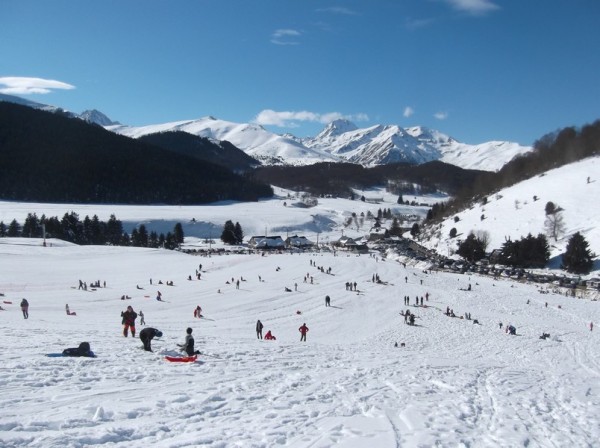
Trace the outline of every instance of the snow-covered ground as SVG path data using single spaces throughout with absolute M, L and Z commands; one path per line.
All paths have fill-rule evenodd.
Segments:
M 486 277 L 424 272 L 426 267 L 365 255 L 326 254 L 193 256 L 164 250 L 70 245 L 53 239 L 43 248 L 40 240 L 1 238 L 0 245 L 1 338 L 3 345 L 0 372 L 0 446 L 5 447 L 268 447 L 458 447 L 593 447 L 600 441 L 600 348 L 597 329 L 589 331 L 589 321 L 600 322 L 599 302 L 540 292 L 537 286 Z M 120 314 L 129 305 L 145 314 L 147 324 L 162 330 L 165 336 L 152 342 L 154 353 L 143 352 L 139 338 L 123 337 Z M 194 331 L 197 348 L 203 352 L 196 364 L 167 363 L 162 356 L 174 352 L 189 325 Z M 87 340 L 98 358 L 51 358 L 44 355 L 75 346 Z M 277 337 L 276 341 L 258 340 L 254 330 L 258 318 Z M 78 281 L 106 281 L 106 287 L 85 291 L 77 289 Z M 400 312 L 408 308 L 417 315 L 416 326 L 405 325 Z M 24 296 L 30 302 L 29 319 L 24 320 L 18 305 Z M 467 312 L 480 323 L 444 315 L 447 306 L 460 316 Z M 515 325 L 518 336 L 508 336 L 497 323 Z M 299 342 L 302 322 L 310 328 L 306 342 Z M 427 295 L 426 307 L 414 307 L 415 298 Z M 206 318 L 194 319 L 193 309 L 200 304 Z M 358 292 L 346 290 L 345 282 L 357 282 Z M 324 307 L 325 294 L 331 297 L 331 307 Z M 157 285 L 158 281 L 174 281 L 174 286 Z M 548 340 L 538 339 L 544 331 L 552 334 Z M 66 316 L 65 304 L 78 315 Z M 160 289 L 165 302 L 153 299 Z M 404 306 L 403 296 L 410 296 L 410 306 Z M 201 280 L 194 278 L 201 263 Z M 376 273 L 383 283 L 371 282 Z M 125 293 L 131 300 L 119 300 Z
M 553 267 L 558 268 L 560 264 L 559 255 L 564 253 L 569 239 L 576 232 L 580 232 L 585 238 L 592 252 L 600 255 L 600 209 L 596 198 L 600 197 L 600 157 L 591 157 L 553 170 L 514 185 L 489 196 L 485 204 L 481 201 L 475 204 L 469 209 L 457 214 L 458 222 L 452 216 L 445 220 L 436 235 L 422 243 L 445 255 L 454 251 L 457 247 L 457 240 L 466 238 L 471 231 L 483 231 L 489 233 L 490 241 L 488 251 L 501 248 L 506 239 L 518 240 L 530 233 L 535 237 L 540 233 L 546 234 L 544 223 L 546 219 L 545 208 L 548 201 L 563 209 L 564 230 L 556 242 L 553 238 L 548 239 L 553 260 Z M 457 238 L 452 239 L 448 236 L 452 227 L 457 229 Z M 600 261 L 596 261 L 594 271 L 600 270 Z

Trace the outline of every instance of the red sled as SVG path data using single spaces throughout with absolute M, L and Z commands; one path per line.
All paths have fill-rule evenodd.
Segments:
M 197 358 L 197 354 L 193 356 L 187 356 L 183 357 L 175 356 L 165 356 L 165 359 L 170 362 L 195 362 Z

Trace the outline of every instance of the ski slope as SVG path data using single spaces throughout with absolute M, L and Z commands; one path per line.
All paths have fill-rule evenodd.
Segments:
M 0 334 L 3 345 L 0 378 L 0 446 L 5 447 L 292 447 L 538 447 L 594 447 L 600 439 L 600 354 L 598 330 L 589 331 L 589 321 L 600 322 L 599 302 L 569 297 L 510 280 L 429 271 L 427 266 L 373 256 L 342 253 L 197 256 L 162 250 L 118 247 L 77 246 L 51 239 L 44 248 L 40 240 L 1 238 L 0 243 L 0 289 L 2 304 Z M 154 353 L 143 352 L 139 338 L 123 337 L 119 313 L 129 305 L 144 312 L 147 324 L 161 330 L 165 336 L 152 342 Z M 175 354 L 188 326 L 193 329 L 197 347 L 203 354 L 194 364 L 167 363 L 163 355 Z M 76 346 L 83 341 L 88 341 L 98 358 L 49 358 L 43 355 Z M 258 340 L 254 330 L 258 318 L 277 337 L 276 341 Z M 85 291 L 77 289 L 78 281 L 106 283 L 106 288 Z M 400 312 L 408 308 L 417 315 L 416 326 L 405 325 Z M 447 306 L 460 316 L 468 312 L 481 323 L 444 315 Z M 24 320 L 18 305 L 22 297 L 28 298 L 30 318 Z M 518 336 L 508 336 L 497 323 L 515 325 Z M 301 343 L 298 328 L 305 322 L 310 329 L 306 342 Z M 427 307 L 414 307 L 414 299 L 428 294 Z M 193 309 L 200 304 L 206 318 L 194 319 Z M 356 281 L 358 291 L 347 291 L 344 283 Z M 331 307 L 324 307 L 325 294 L 331 297 Z M 547 341 L 538 338 L 544 331 L 552 335 Z M 157 285 L 158 281 L 173 281 L 175 286 Z M 78 315 L 66 316 L 65 304 Z M 383 283 L 372 283 L 373 274 L 378 274 Z M 165 302 L 154 300 L 159 289 Z M 201 263 L 201 280 L 194 276 Z M 330 276 L 317 268 L 332 269 Z M 401 299 L 410 296 L 409 308 Z

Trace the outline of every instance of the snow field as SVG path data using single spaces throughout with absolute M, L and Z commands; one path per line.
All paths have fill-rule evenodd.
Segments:
M 340 447 L 513 446 L 594 446 L 600 435 L 597 413 L 600 407 L 600 351 L 596 333 L 588 330 L 589 321 L 600 322 L 599 303 L 539 292 L 539 287 L 501 279 L 445 273 L 424 273 L 428 266 L 407 266 L 367 255 L 329 254 L 191 256 L 163 250 L 90 246 L 80 247 L 55 241 L 44 249 L 37 240 L 1 239 L 0 244 L 0 291 L 11 304 L 2 304 L 0 333 L 4 346 L 0 377 L 0 445 L 8 447 L 78 447 L 102 445 L 120 447 L 247 446 Z M 143 352 L 139 338 L 123 338 L 119 314 L 129 305 L 144 312 L 147 324 L 163 331 L 164 337 L 152 342 L 154 353 Z M 197 348 L 203 352 L 198 363 L 178 365 L 166 362 L 162 356 L 175 353 L 187 326 L 193 327 Z M 48 358 L 43 355 L 77 345 L 88 340 L 99 358 Z M 258 341 L 254 329 L 257 318 L 277 337 L 276 341 Z M 418 316 L 414 327 L 403 324 L 404 295 L 410 296 L 410 310 Z M 76 289 L 79 280 L 107 282 L 107 287 L 88 292 Z M 448 305 L 459 316 L 469 311 L 482 325 L 442 314 Z M 30 301 L 30 318 L 24 321 L 18 305 L 23 296 Z M 516 326 L 518 336 L 509 336 L 497 327 L 499 322 Z M 310 329 L 306 343 L 301 343 L 298 328 L 305 321 Z M 427 308 L 413 306 L 415 297 L 430 294 Z M 356 281 L 359 292 L 345 291 L 346 281 Z M 321 272 L 309 262 L 332 268 L 332 276 Z M 194 319 L 193 310 L 201 305 L 205 319 Z M 201 281 L 194 278 L 199 263 L 203 265 Z M 389 284 L 371 283 L 373 273 Z M 157 285 L 158 280 L 174 280 L 174 286 Z M 552 334 L 548 341 L 537 338 L 543 331 Z M 66 302 L 78 316 L 66 316 Z M 325 308 L 324 295 L 331 295 L 331 307 Z M 314 284 L 302 281 L 306 274 L 313 276 Z M 239 289 L 231 282 L 244 277 Z M 159 289 L 165 302 L 154 300 Z M 473 291 L 461 291 L 471 282 Z M 131 300 L 118 299 L 125 293 Z

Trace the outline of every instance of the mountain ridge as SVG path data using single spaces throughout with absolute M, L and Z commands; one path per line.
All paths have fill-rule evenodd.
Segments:
M 421 126 L 403 127 L 393 124 L 378 124 L 364 128 L 359 128 L 349 120 L 339 119 L 327 124 L 321 132 L 314 137 L 299 138 L 290 134 L 276 134 L 255 123 L 236 123 L 209 116 L 194 119 L 139 126 L 129 126 L 113 121 L 103 113 L 94 109 L 77 114 L 10 95 L 0 95 L 0 101 L 13 102 L 44 110 L 64 113 L 104 127 L 113 132 L 133 138 L 139 138 L 145 135 L 171 131 L 181 131 L 220 142 L 227 141 L 265 165 L 308 165 L 321 162 L 348 162 L 360 164 L 367 167 L 395 163 L 420 164 L 437 160 L 464 168 L 496 172 L 516 157 L 530 152 L 532 147 L 510 142 L 494 140 L 473 145 L 461 142 L 439 131 Z

